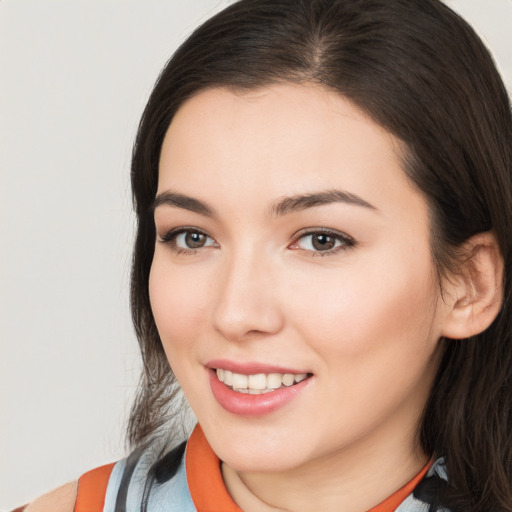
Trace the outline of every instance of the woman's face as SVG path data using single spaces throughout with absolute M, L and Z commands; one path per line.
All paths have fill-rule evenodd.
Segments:
M 398 141 L 342 96 L 315 86 L 287 84 L 241 93 L 219 88 L 202 92 L 185 103 L 174 118 L 162 146 L 155 214 L 157 238 L 149 285 L 152 310 L 169 362 L 212 447 L 223 461 L 240 471 L 282 471 L 327 458 L 350 460 L 365 453 L 415 452 L 417 429 L 438 362 L 438 342 L 447 313 L 439 291 L 430 251 L 427 203 L 403 173 Z

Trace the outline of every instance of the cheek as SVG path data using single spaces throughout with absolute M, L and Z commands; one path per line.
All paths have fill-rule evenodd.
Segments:
M 209 282 L 196 272 L 192 275 L 185 268 L 169 265 L 165 260 L 165 255 L 160 255 L 157 251 L 151 268 L 149 282 L 149 293 L 151 305 L 156 325 L 165 350 L 168 355 L 174 350 L 180 350 L 191 346 L 197 337 L 203 325 L 208 305 L 208 287 L 200 284 Z
M 417 416 L 425 403 L 437 364 L 436 287 L 428 265 L 417 264 L 390 269 L 388 265 L 375 265 L 358 268 L 354 265 L 323 281 L 317 279 L 314 293 L 307 293 L 304 284 L 290 296 L 299 298 L 288 303 L 295 321 L 295 332 L 316 354 L 318 385 L 328 397 L 336 397 L 336 406 L 327 400 L 328 405 L 319 402 L 316 415 L 327 414 L 334 424 L 342 424 L 348 433 L 359 432 L 381 423 L 393 412 L 402 411 L 401 422 Z M 333 429 L 331 438 L 335 440 L 339 430 Z
M 289 307 L 295 312 L 291 315 L 301 323 L 297 326 L 308 340 L 316 340 L 317 349 L 328 351 L 334 356 L 368 356 L 368 351 L 381 352 L 379 356 L 385 356 L 384 347 L 390 354 L 396 352 L 401 356 L 405 352 L 417 350 L 428 340 L 436 338 L 435 313 L 435 302 L 437 290 L 428 258 L 423 258 L 423 262 L 405 263 L 398 259 L 384 259 L 376 258 L 376 262 L 359 261 L 342 269 L 336 269 L 316 280 L 313 290 L 310 283 L 295 278 L 294 290 L 290 295 Z M 390 268 L 389 261 L 397 261 L 395 268 Z M 381 261 L 388 261 L 384 266 Z

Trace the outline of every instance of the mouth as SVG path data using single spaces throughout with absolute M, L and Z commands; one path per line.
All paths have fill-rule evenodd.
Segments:
M 235 392 L 244 394 L 257 395 L 269 393 L 284 388 L 289 388 L 311 377 L 313 374 L 305 373 L 267 373 L 243 374 L 220 368 L 214 369 L 218 380 Z
M 208 361 L 205 366 L 208 371 L 211 391 L 213 396 L 220 406 L 230 413 L 243 417 L 262 417 L 277 411 L 292 403 L 300 403 L 301 397 L 309 394 L 308 390 L 315 389 L 313 388 L 315 374 L 306 372 L 302 369 L 297 369 L 259 362 L 243 362 L 221 359 Z

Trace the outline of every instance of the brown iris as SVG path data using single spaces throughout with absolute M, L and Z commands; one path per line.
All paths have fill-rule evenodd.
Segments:
M 186 246 L 192 249 L 194 249 L 199 248 L 204 246 L 206 242 L 206 235 L 196 232 L 187 232 L 185 236 L 185 240 Z
M 329 235 L 320 233 L 312 235 L 312 244 L 315 249 L 319 251 L 323 251 L 332 249 L 335 245 L 335 238 Z

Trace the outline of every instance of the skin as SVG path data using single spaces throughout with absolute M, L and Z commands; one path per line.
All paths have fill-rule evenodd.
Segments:
M 46 512 L 50 511 L 57 512 L 71 512 L 73 511 L 76 499 L 78 487 L 78 482 L 71 482 L 58 488 L 47 494 L 40 497 L 26 507 L 24 512 Z
M 314 85 L 279 84 L 245 94 L 218 88 L 199 93 L 180 108 L 166 135 L 161 153 L 158 194 L 172 191 L 207 203 L 216 214 L 212 216 L 164 203 L 155 208 L 157 239 L 149 286 L 154 317 L 170 364 L 214 451 L 223 462 L 223 475 L 229 492 L 244 511 L 289 510 L 299 511 L 336 510 L 359 512 L 373 507 L 411 479 L 428 462 L 417 441 L 418 424 L 439 362 L 439 339 L 451 313 L 451 305 L 442 300 L 429 245 L 429 220 L 426 200 L 403 173 L 400 143 L 344 97 Z M 267 415 L 252 419 L 227 412 L 215 399 L 210 388 L 207 361 L 216 359 L 277 364 L 313 374 L 307 386 L 290 403 Z M 333 190 L 351 193 L 372 206 L 337 201 L 276 215 L 271 206 L 287 197 Z M 304 231 L 330 230 L 343 236 L 332 251 L 317 251 Z M 205 234 L 204 246 L 187 250 L 185 235 L 162 242 L 170 230 L 184 227 Z
M 168 358 L 212 446 L 220 458 L 223 479 L 232 497 L 245 512 L 267 512 L 273 510 L 358 512 L 375 506 L 411 479 L 428 460 L 416 441 L 419 420 L 438 364 L 440 336 L 461 340 L 484 331 L 498 315 L 503 299 L 503 259 L 493 232 L 478 233 L 465 242 L 461 253 L 472 256 L 460 263 L 460 272 L 442 283 L 442 298 L 429 251 L 427 203 L 402 172 L 400 144 L 343 97 L 311 85 L 279 85 L 248 94 L 238 94 L 220 89 L 203 92 L 180 108 L 163 143 L 155 218 L 158 236 L 149 288 L 155 316 Z M 257 418 L 239 417 L 221 408 L 210 391 L 206 366 L 210 358 L 283 365 L 311 375 L 306 387 L 289 403 L 274 412 Z M 72 482 L 32 502 L 25 511 L 73 511 L 78 482 Z M 186 236 L 165 237 L 170 228 L 203 232 L 200 243 L 189 249 Z M 303 195 L 342 189 L 345 195 L 316 197 L 316 205 L 304 204 Z M 311 233 L 321 229 L 337 232 L 319 246 Z M 183 194 L 170 200 L 169 190 Z

